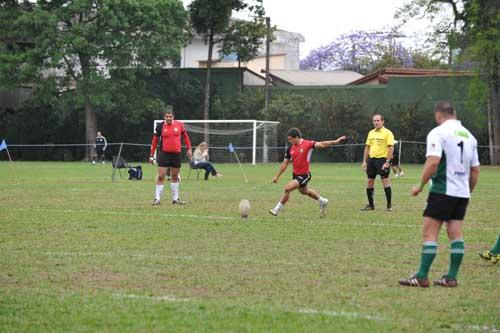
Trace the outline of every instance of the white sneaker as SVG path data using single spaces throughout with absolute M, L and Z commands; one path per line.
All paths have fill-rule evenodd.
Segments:
M 96 164 L 96 162 L 94 161 L 92 161 L 92 164 Z
M 400 174 L 399 173 L 395 173 L 394 176 L 394 178 L 399 178 L 400 176 Z
M 270 209 L 269 212 L 270 214 L 274 216 L 278 216 L 279 212 L 277 211 L 273 208 L 274 209 Z
M 326 211 L 329 201 L 329 200 L 325 198 L 324 200 L 320 200 L 319 204 L 320 206 L 320 218 L 322 218 L 326 215 Z
M 405 175 L 403 171 L 402 170 L 399 174 L 399 177 L 403 177 Z

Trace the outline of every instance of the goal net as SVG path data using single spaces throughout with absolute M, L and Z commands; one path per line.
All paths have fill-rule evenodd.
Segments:
M 276 162 L 283 158 L 283 144 L 278 144 L 278 130 L 279 122 L 254 120 L 181 120 L 184 124 L 189 136 L 194 150 L 197 145 L 204 141 L 208 143 L 210 160 L 219 163 L 229 163 L 236 162 L 235 156 L 229 149 L 229 145 L 231 144 L 242 163 L 250 163 L 254 164 L 259 163 Z M 153 130 L 156 128 L 157 123 L 161 123 L 164 120 L 155 120 Z

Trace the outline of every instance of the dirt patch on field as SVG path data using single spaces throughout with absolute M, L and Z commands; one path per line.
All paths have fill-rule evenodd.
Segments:
M 79 272 L 72 274 L 71 279 L 74 286 L 80 287 L 89 285 L 97 287 L 117 287 L 121 281 L 125 280 L 126 276 L 122 274 L 112 272 L 90 271 L 85 272 Z

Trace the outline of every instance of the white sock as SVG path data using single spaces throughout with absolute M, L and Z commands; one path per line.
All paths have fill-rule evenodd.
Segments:
M 161 195 L 162 191 L 163 191 L 164 185 L 156 185 L 155 198 L 158 200 L 160 200 Z
M 171 183 L 172 199 L 174 201 L 178 200 L 179 198 L 179 183 L 177 182 L 175 183 Z
M 275 211 L 279 212 L 282 208 L 284 205 L 280 202 L 278 202 L 274 209 L 274 211 Z

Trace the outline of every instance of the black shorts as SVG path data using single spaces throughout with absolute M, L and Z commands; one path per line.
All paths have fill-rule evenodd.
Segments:
M 424 211 L 423 216 L 432 218 L 443 221 L 454 220 L 463 220 L 465 216 L 469 200 L 468 198 L 464 198 L 449 196 L 444 194 L 430 193 L 429 194 L 426 207 Z
M 387 160 L 386 158 L 368 158 L 367 163 L 367 168 L 366 173 L 368 178 L 371 179 L 375 179 L 376 175 L 380 175 L 381 178 L 384 179 L 389 177 L 390 169 L 390 167 L 383 169 L 382 168 L 384 164 Z
M 293 174 L 293 179 L 298 181 L 300 187 L 306 187 L 308 183 L 312 177 L 310 172 L 307 174 L 302 174 L 296 175 L 298 174 Z
M 96 155 L 99 156 L 104 155 L 104 150 L 103 148 L 105 147 L 101 146 L 97 146 L 96 149 Z
M 158 167 L 167 167 L 180 168 L 181 166 L 181 153 L 171 153 L 160 151 L 157 154 L 157 161 Z

